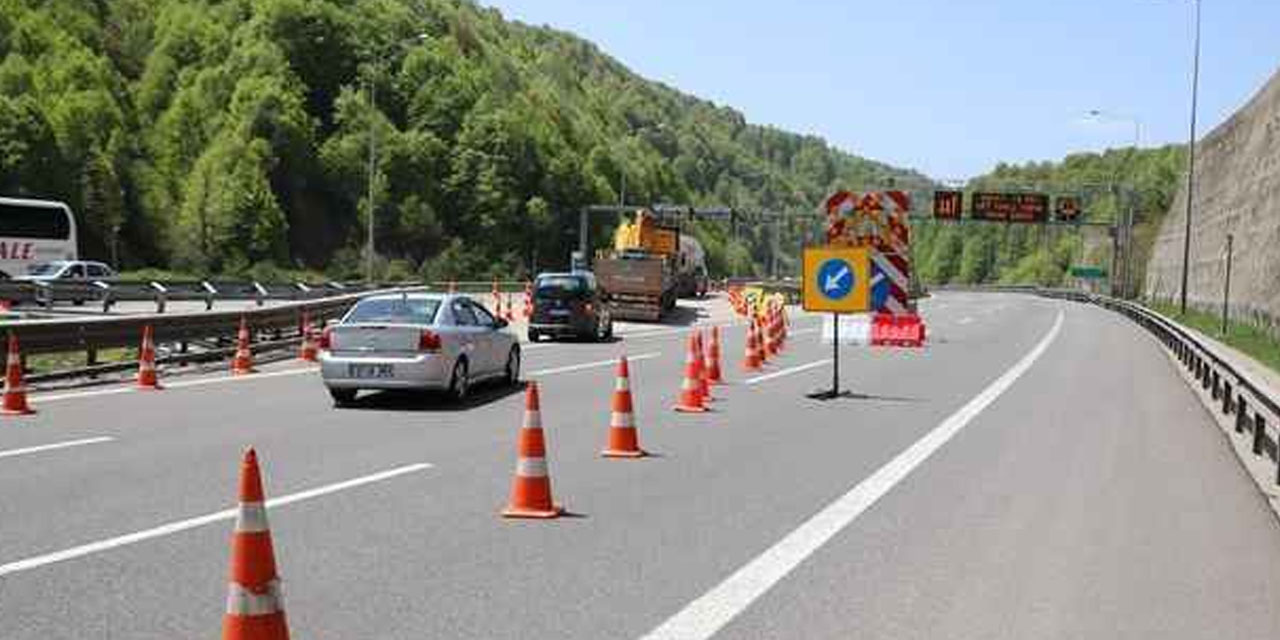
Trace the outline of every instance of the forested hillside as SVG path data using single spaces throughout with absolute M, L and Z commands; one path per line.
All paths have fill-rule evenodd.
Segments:
M 1105 229 L 1075 231 L 1064 227 L 1046 228 L 1025 225 L 926 223 L 917 224 L 914 251 L 921 276 L 929 283 L 992 283 L 1061 285 L 1071 264 L 1110 266 L 1110 239 Z M 1044 162 L 1019 165 L 1000 164 L 990 173 L 971 180 L 966 190 L 1030 189 L 1051 193 L 1083 193 L 1089 221 L 1109 222 L 1117 219 L 1118 206 L 1125 203 L 1131 192 L 1135 206 L 1135 247 L 1132 282 L 1140 284 L 1155 233 L 1173 199 L 1183 175 L 1185 156 L 1184 147 L 1175 145 L 1141 150 L 1115 149 L 1100 153 L 1076 153 L 1059 162 Z
M 640 78 L 588 42 L 562 32 L 505 21 L 499 13 L 462 0 L 0 0 L 0 193 L 66 200 L 82 220 L 81 253 L 106 259 L 115 243 L 125 267 L 167 267 L 197 273 L 239 273 L 276 267 L 324 271 L 337 278 L 358 275 L 364 235 L 371 130 L 377 150 L 373 196 L 380 269 L 390 276 L 523 276 L 535 258 L 544 266 L 563 266 L 574 237 L 576 211 L 582 204 L 617 202 L 624 180 L 628 203 L 722 204 L 748 210 L 811 210 L 833 186 L 877 182 L 903 172 L 832 149 L 820 139 L 748 124 L 744 115 Z M 747 229 L 738 245 L 716 224 L 698 225 L 717 273 L 758 270 L 769 252 L 761 229 Z

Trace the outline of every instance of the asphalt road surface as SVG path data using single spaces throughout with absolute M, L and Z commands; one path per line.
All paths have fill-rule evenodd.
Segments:
M 523 403 L 513 390 L 493 389 L 463 409 L 415 396 L 373 394 L 348 410 L 333 409 L 314 371 L 280 367 L 247 379 L 187 378 L 159 393 L 63 392 L 32 398 L 39 415 L 0 422 L 0 638 L 217 638 L 226 595 L 228 545 L 239 455 L 252 444 L 263 462 L 270 516 L 291 628 L 296 638 L 1141 638 L 1275 638 L 1280 626 L 1280 527 L 1207 415 L 1153 339 L 1121 317 L 1088 306 L 1016 295 L 945 294 L 925 302 L 932 343 L 923 351 L 843 348 L 840 368 L 852 396 L 824 403 L 803 396 L 830 383 L 830 348 L 818 344 L 818 318 L 798 316 L 787 352 L 760 375 L 739 372 L 743 327 L 726 328 L 729 386 L 716 388 L 715 412 L 691 417 L 670 411 L 679 387 L 685 332 L 676 326 L 629 332 L 618 344 L 529 345 L 525 377 L 540 380 L 553 493 L 573 515 L 552 521 L 503 521 Z M 630 355 L 641 443 L 658 456 L 636 460 L 603 460 L 613 359 L 623 349 Z

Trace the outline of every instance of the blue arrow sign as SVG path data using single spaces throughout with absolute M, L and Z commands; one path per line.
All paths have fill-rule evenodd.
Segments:
M 831 300 L 840 300 L 848 296 L 853 291 L 855 274 L 851 265 L 843 259 L 833 258 L 822 263 L 816 274 L 817 282 L 817 287 L 823 296 Z

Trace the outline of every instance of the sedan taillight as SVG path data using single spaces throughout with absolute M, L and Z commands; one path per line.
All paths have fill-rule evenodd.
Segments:
M 325 328 L 321 333 L 318 342 L 318 348 L 321 350 L 331 350 L 332 346 L 332 328 Z
M 423 330 L 420 335 L 418 346 L 419 352 L 438 352 L 441 348 L 441 341 L 439 336 L 434 332 L 427 330 Z

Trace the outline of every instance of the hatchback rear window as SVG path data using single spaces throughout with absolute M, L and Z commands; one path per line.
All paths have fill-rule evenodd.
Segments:
M 562 277 L 546 277 L 538 280 L 535 296 L 545 298 L 554 298 L 569 297 L 587 293 L 586 281 L 582 278 L 573 276 L 564 276 Z
M 411 299 L 396 298 L 392 299 L 367 299 L 358 303 L 344 322 L 351 323 L 375 323 L 420 324 L 426 325 L 433 324 L 440 304 L 438 300 L 430 299 Z

